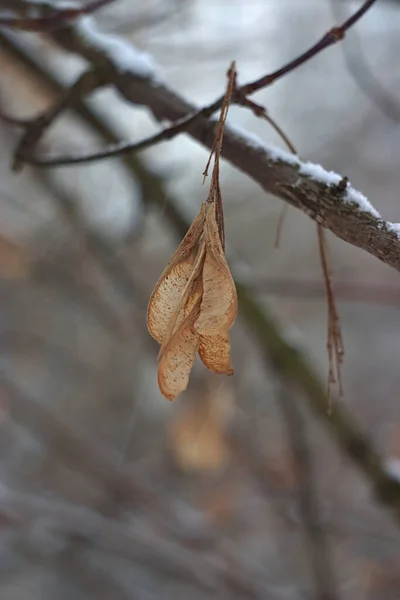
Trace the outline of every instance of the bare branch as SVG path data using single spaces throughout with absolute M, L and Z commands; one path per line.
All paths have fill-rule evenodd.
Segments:
M 339 317 L 336 305 L 335 295 L 333 289 L 331 275 L 327 257 L 327 251 L 325 233 L 321 226 L 317 224 L 317 231 L 319 250 L 323 276 L 326 292 L 326 296 L 328 311 L 327 334 L 327 345 L 329 369 L 328 376 L 328 395 L 329 411 L 332 411 L 331 398 L 331 388 L 337 381 L 340 399 L 343 397 L 343 390 L 341 372 L 341 366 L 343 361 L 344 351 Z
M 387 118 L 396 123 L 400 123 L 400 106 L 397 96 L 386 89 L 375 75 L 373 71 L 368 65 L 363 54 L 359 37 L 355 31 L 341 46 L 345 60 L 346 67 L 349 73 L 362 92 L 376 105 Z M 330 0 L 333 14 L 340 19 L 342 11 L 339 3 L 334 0 Z
M 97 88 L 102 84 L 101 78 L 97 71 L 88 71 L 80 76 L 74 84 L 64 92 L 58 102 L 47 111 L 29 123 L 25 128 L 24 134 L 20 140 L 14 155 L 14 162 L 13 166 L 14 170 L 20 169 L 23 162 L 25 162 L 25 157 L 29 156 L 45 131 L 62 112 L 71 107 Z M 22 127 L 22 121 L 14 123 Z M 7 116 L 5 120 L 11 120 Z
M 360 8 L 340 26 L 334 27 L 329 31 L 315 44 L 305 52 L 276 71 L 253 82 L 242 86 L 241 91 L 246 96 L 266 87 L 285 75 L 302 65 L 315 56 L 323 50 L 341 41 L 349 29 L 358 22 L 377 0 L 366 0 Z

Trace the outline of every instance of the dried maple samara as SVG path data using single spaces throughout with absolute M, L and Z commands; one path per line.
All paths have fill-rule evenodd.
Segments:
M 160 345 L 158 375 L 158 382 L 162 394 L 171 401 L 187 388 L 190 374 L 197 352 L 207 368 L 216 373 L 229 375 L 233 374 L 230 355 L 229 329 L 235 321 L 238 303 L 235 285 L 225 257 L 217 225 L 215 203 L 204 202 L 181 243 L 169 262 L 156 285 L 149 301 L 147 315 L 147 323 L 150 334 Z

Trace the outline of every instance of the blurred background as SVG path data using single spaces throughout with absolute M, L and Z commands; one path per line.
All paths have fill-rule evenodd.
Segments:
M 237 320 L 231 335 L 235 376 L 228 378 L 210 374 L 196 361 L 188 390 L 172 404 L 162 397 L 157 387 L 157 346 L 146 332 L 146 306 L 149 295 L 180 239 L 170 215 L 171 206 L 190 221 L 207 194 L 201 178 L 209 153 L 185 134 L 125 160 L 119 158 L 86 165 L 44 170 L 27 167 L 20 173 L 11 172 L 12 157 L 21 130 L 0 122 L 0 600 L 51 599 L 153 599 L 208 598 L 396 600 L 400 597 L 400 530 L 397 522 L 373 497 L 370 484 L 335 444 L 326 426 L 313 415 L 306 397 L 268 363 L 242 317 Z M 301 156 L 347 176 L 387 220 L 399 222 L 400 74 L 400 1 L 379 0 L 344 40 L 255 97 L 290 136 Z M 240 83 L 257 78 L 296 56 L 357 9 L 361 2 L 338 0 L 120 0 L 94 16 L 102 31 L 120 35 L 154 57 L 163 80 L 198 107 L 222 94 L 227 66 L 236 59 Z M 225 162 L 220 167 L 230 265 L 300 352 L 305 353 L 324 385 L 327 377 L 325 298 L 314 222 L 293 208 L 288 209 L 278 250 L 274 246 L 282 203 Z M 345 346 L 343 405 L 395 471 L 400 460 L 399 275 L 365 253 L 327 235 Z M 24 119 L 39 115 L 84 70 L 85 62 L 35 33 L 4 32 L 0 32 L 0 111 Z M 55 153 L 84 152 L 100 148 L 114 139 L 137 140 L 160 129 L 144 108 L 128 104 L 110 88 L 94 93 L 86 103 L 91 115 L 66 112 L 45 135 L 41 148 Z M 231 107 L 229 121 L 273 144 L 282 144 L 267 124 L 241 108 Z

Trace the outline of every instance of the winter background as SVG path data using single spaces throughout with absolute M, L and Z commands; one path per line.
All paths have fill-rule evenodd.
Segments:
M 240 318 L 231 333 L 235 377 L 227 379 L 212 375 L 196 364 L 188 391 L 170 405 L 157 388 L 156 348 L 146 330 L 145 313 L 148 296 L 178 242 L 165 211 L 170 197 L 190 220 L 207 194 L 201 178 L 209 152 L 183 134 L 137 156 L 165 191 L 165 204 L 155 206 L 143 192 L 139 172 L 133 174 L 120 159 L 67 168 L 42 171 L 28 167 L 19 175 L 9 169 L 19 131 L 4 123 L 0 125 L 0 456 L 0 600 L 111 598 L 272 598 L 287 600 L 313 597 L 313 571 L 298 505 L 297 465 L 282 417 L 276 375 L 264 366 L 258 346 Z M 400 2 L 381 0 L 340 43 L 254 97 L 290 136 L 302 157 L 346 176 L 388 220 L 398 222 L 400 122 Z M 241 83 L 273 70 L 300 53 L 361 4 L 348 0 L 150 0 L 144 3 L 121 0 L 94 16 L 100 31 L 117 35 L 153 57 L 160 77 L 199 107 L 218 97 L 224 89 L 226 69 L 234 58 Z M 273 247 L 282 204 L 225 162 L 220 169 L 230 263 L 285 328 L 288 337 L 307 355 L 323 380 L 327 377 L 326 309 L 315 225 L 308 217 L 289 207 L 278 250 Z M 343 403 L 399 477 L 400 445 L 399 361 L 400 289 L 397 273 L 361 251 L 327 235 L 345 346 Z M 325 427 L 312 415 L 302 394 L 290 390 L 304 415 L 320 510 L 337 588 L 335 599 L 397 600 L 400 596 L 400 531 L 397 523 L 374 498 L 368 483 L 336 447 Z M 70 84 L 86 65 L 78 57 L 61 52 L 50 41 L 23 33 L 6 35 L 0 46 L 0 100 L 3 111 L 26 119 L 45 109 L 56 98 L 22 56 L 31 56 L 60 82 Z M 145 109 L 126 104 L 112 89 L 95 92 L 88 103 L 123 140 L 137 140 L 160 129 Z M 86 152 L 104 143 L 83 121 L 68 111 L 45 136 L 44 148 L 56 152 Z M 92 255 L 89 237 L 124 264 L 134 285 L 123 294 Z M 228 120 L 246 132 L 283 147 L 273 130 L 244 109 L 232 107 Z M 65 213 L 65 197 L 75 213 L 71 220 Z M 226 433 L 230 426 L 239 434 L 231 440 Z

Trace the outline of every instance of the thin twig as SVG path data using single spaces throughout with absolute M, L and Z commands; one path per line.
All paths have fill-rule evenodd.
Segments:
M 275 249 L 279 248 L 280 243 L 283 229 L 284 222 L 288 212 L 289 206 L 287 203 L 284 203 L 282 208 L 281 209 L 276 229 L 274 244 Z
M 328 306 L 327 341 L 328 361 L 329 365 L 328 380 L 328 403 L 329 413 L 332 409 L 332 399 L 331 395 L 332 387 L 337 381 L 339 392 L 339 397 L 343 398 L 343 390 L 341 374 L 341 366 L 343 361 L 344 351 L 339 317 L 336 305 L 335 295 L 333 290 L 331 276 L 328 264 L 326 242 L 323 228 L 317 223 L 317 230 L 319 250 L 321 264 L 326 291 L 326 298 Z
M 391 93 L 381 83 L 367 63 L 363 54 L 358 34 L 353 31 L 353 35 L 341 45 L 347 69 L 352 78 L 360 89 L 381 111 L 387 118 L 396 123 L 400 123 L 400 104 L 396 95 Z M 341 9 L 339 9 L 339 3 L 334 0 L 331 0 L 331 6 L 333 14 L 337 17 L 341 18 Z
M 328 382 L 328 408 L 331 412 L 331 390 L 332 386 L 337 380 L 339 388 L 339 396 L 343 397 L 343 391 L 341 375 L 341 365 L 344 353 L 341 332 L 340 322 L 336 305 L 328 264 L 326 242 L 324 235 L 324 231 L 320 224 L 317 224 L 317 231 L 319 247 L 319 252 L 326 291 L 326 296 L 328 307 L 327 346 L 329 367 Z M 256 115 L 265 119 L 270 123 L 283 140 L 293 154 L 298 154 L 294 145 L 278 124 L 268 115 L 265 108 L 243 97 L 244 104 L 253 110 Z M 283 207 L 278 224 L 275 242 L 275 246 L 279 245 L 279 241 L 287 208 L 287 203 Z M 344 180 L 344 186 L 347 187 L 347 180 Z
M 71 87 L 65 90 L 57 102 L 37 118 L 30 122 L 19 142 L 14 155 L 14 161 L 13 166 L 14 170 L 19 170 L 22 165 L 33 152 L 35 147 L 46 130 L 62 112 L 72 107 L 82 99 L 92 92 L 102 84 L 102 78 L 98 72 L 92 70 L 83 73 Z M 21 122 L 17 123 L 21 126 Z
M 240 90 L 245 96 L 250 95 L 270 85 L 280 78 L 307 62 L 318 54 L 323 50 L 341 41 L 349 29 L 357 23 L 371 7 L 375 4 L 376 0 L 366 0 L 360 8 L 340 26 L 334 27 L 325 34 L 319 41 L 306 51 L 296 58 L 274 72 L 241 87 Z
M 207 202 L 215 202 L 216 219 L 222 247 L 225 250 L 225 234 L 222 196 L 220 187 L 219 174 L 220 159 L 225 125 L 232 96 L 236 80 L 236 75 L 235 64 L 233 61 L 227 74 L 228 82 L 223 104 L 221 110 L 214 143 L 203 174 L 203 183 L 208 175 L 208 168 L 214 155 L 214 163 L 209 193 Z
M 193 113 L 188 117 L 186 116 L 159 132 L 134 143 L 129 142 L 125 143 L 122 142 L 109 147 L 104 150 L 89 153 L 85 155 L 67 155 L 55 157 L 45 157 L 29 156 L 25 158 L 25 162 L 40 167 L 57 167 L 89 163 L 109 158 L 113 158 L 142 151 L 159 143 L 170 140 L 180 134 L 189 130 L 191 126 L 204 118 L 208 118 L 215 112 L 221 108 L 219 100 L 211 105 Z

